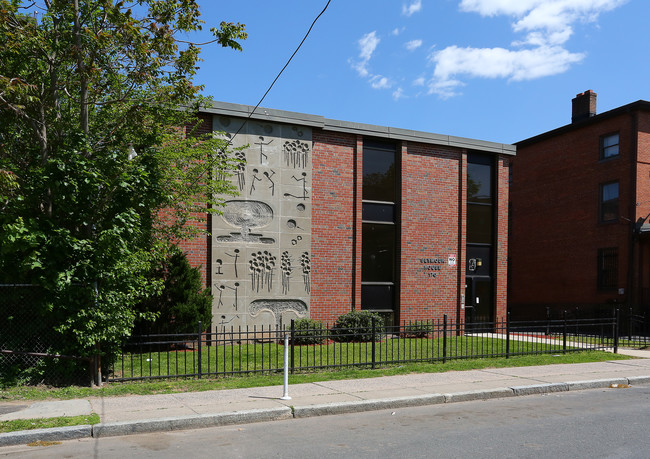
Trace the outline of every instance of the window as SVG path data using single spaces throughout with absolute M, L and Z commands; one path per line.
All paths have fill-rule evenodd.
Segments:
M 606 159 L 620 155 L 619 154 L 619 133 L 602 136 L 600 139 L 600 159 Z
M 616 221 L 618 220 L 619 212 L 619 182 L 612 182 L 601 185 L 600 190 L 600 222 Z
M 378 142 L 365 139 L 363 151 L 362 213 L 361 288 L 361 309 L 387 312 L 396 310 L 395 292 L 397 275 L 397 209 L 398 183 L 396 170 L 398 166 L 396 146 L 391 143 Z
M 467 243 L 492 244 L 493 233 L 493 171 L 492 158 L 489 156 L 473 153 L 468 154 L 467 177 Z
M 617 288 L 618 282 L 618 248 L 614 247 L 615 248 L 604 248 L 598 249 L 598 290 L 613 290 Z

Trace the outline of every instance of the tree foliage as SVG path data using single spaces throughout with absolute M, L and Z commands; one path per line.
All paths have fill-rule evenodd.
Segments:
M 207 329 L 211 326 L 212 311 L 212 296 L 209 289 L 203 288 L 200 271 L 196 268 L 191 267 L 184 253 L 178 249 L 173 249 L 169 257 L 156 269 L 155 276 L 163 280 L 163 288 L 160 295 L 149 299 L 138 306 L 142 312 L 156 314 L 155 322 L 140 322 L 140 328 L 148 333 L 176 333 L 196 333 L 199 320 L 203 329 Z
M 190 118 L 201 102 L 200 87 L 192 82 L 199 60 L 199 46 L 180 39 L 202 28 L 199 8 L 194 0 L 138 0 L 130 5 L 114 0 L 47 0 L 31 2 L 0 0 L 0 283 L 38 283 L 50 291 L 45 307 L 62 316 L 57 328 L 75 337 L 80 351 L 89 352 L 100 342 L 106 349 L 125 338 L 138 315 L 133 305 L 159 292 L 162 282 L 149 275 L 169 251 L 170 242 L 189 235 L 187 222 L 197 210 L 216 212 L 220 203 L 214 196 L 235 193 L 226 179 L 227 171 L 236 168 L 223 140 L 209 136 L 186 136 L 198 120 Z M 224 23 L 212 30 L 215 42 L 238 51 L 246 34 L 242 24 Z M 72 291 L 77 298 L 84 289 L 83 301 L 70 301 Z

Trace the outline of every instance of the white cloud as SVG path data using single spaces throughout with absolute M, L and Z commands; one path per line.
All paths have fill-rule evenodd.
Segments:
M 577 22 L 594 22 L 600 14 L 615 9 L 629 0 L 460 0 L 460 11 L 477 13 L 488 17 L 503 15 L 513 17 L 512 28 L 515 33 L 525 33 L 525 39 L 512 42 L 513 49 L 499 48 L 479 48 L 451 46 L 431 54 L 430 61 L 436 66 L 432 78 L 429 82 L 429 92 L 447 98 L 458 94 L 458 89 L 464 85 L 460 77 L 503 78 L 513 81 L 529 80 L 559 74 L 567 71 L 571 66 L 583 60 L 586 54 L 567 51 L 564 46 L 573 33 L 573 25 Z
M 528 37 L 537 41 L 543 36 L 548 39 L 547 44 L 561 44 L 566 42 L 573 32 L 572 24 L 578 21 L 587 22 L 597 21 L 599 14 L 612 10 L 626 3 L 629 0 L 462 0 L 460 4 L 461 11 L 478 13 L 483 16 L 491 16 L 502 15 L 511 16 L 516 20 L 512 25 L 514 32 L 529 32 Z
M 408 41 L 405 45 L 406 49 L 410 51 L 413 51 L 422 46 L 423 42 L 421 39 L 416 39 L 414 40 Z
M 433 66 L 433 71 L 427 79 L 420 77 L 413 80 L 413 87 L 426 87 L 429 93 L 445 98 L 456 96 L 471 78 L 502 79 L 510 81 L 524 81 L 561 74 L 585 59 L 586 54 L 577 50 L 570 50 L 568 44 L 577 24 L 597 21 L 600 15 L 619 7 L 630 0 L 457 0 L 461 12 L 478 14 L 485 17 L 504 16 L 510 21 L 510 30 L 513 35 L 510 46 L 500 47 L 473 47 L 449 46 L 443 49 L 431 46 L 427 63 Z M 376 52 L 381 41 L 376 31 L 364 35 L 358 40 L 359 58 L 350 61 L 351 66 L 375 89 L 388 89 L 396 85 L 395 81 L 406 81 L 408 77 L 397 78 L 374 74 L 370 68 L 370 61 L 377 59 Z M 406 17 L 422 11 L 422 0 L 403 0 L 402 12 Z M 405 30 L 403 26 L 386 33 L 384 38 L 395 45 Z M 401 44 L 409 51 L 414 51 L 423 46 L 424 40 L 416 39 Z M 407 96 L 403 88 L 399 87 L 393 91 L 393 99 L 398 100 Z
M 402 6 L 402 14 L 407 16 L 409 17 L 414 14 L 422 10 L 422 4 L 421 0 L 416 0 L 407 5 L 408 4 L 406 4 Z
M 571 64 L 579 62 L 584 58 L 584 54 L 570 52 L 560 47 L 551 47 L 543 46 L 532 49 L 516 50 L 511 50 L 503 48 L 462 48 L 455 46 L 451 46 L 439 51 L 435 52 L 429 57 L 435 65 L 433 77 L 429 84 L 429 93 L 435 93 L 445 98 L 457 95 L 457 88 L 464 85 L 457 77 L 463 75 L 482 78 L 503 78 L 513 81 L 529 80 L 566 72 Z
M 388 89 L 392 87 L 392 83 L 390 79 L 384 76 L 372 74 L 369 69 L 369 62 L 373 56 L 381 40 L 377 35 L 375 30 L 364 35 L 358 40 L 359 54 L 359 61 L 350 61 L 352 68 L 356 70 L 361 77 L 367 78 L 370 84 L 373 89 Z
M 370 81 L 371 87 L 374 89 L 389 89 L 392 85 L 392 84 L 389 79 L 383 76 L 379 75 L 376 75 L 372 77 L 371 76 Z
M 364 35 L 358 42 L 360 49 L 360 56 L 364 61 L 368 61 L 372 56 L 378 45 L 380 41 L 376 34 L 376 31 L 373 31 Z
M 360 61 L 356 62 L 352 62 L 352 67 L 358 72 L 360 76 L 365 77 L 369 75 L 368 64 L 380 41 L 375 31 L 363 35 L 362 38 L 358 40 L 358 44 L 360 51 L 359 55 Z

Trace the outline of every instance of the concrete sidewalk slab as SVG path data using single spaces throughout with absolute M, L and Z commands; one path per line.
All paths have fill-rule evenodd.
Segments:
M 91 405 L 88 400 L 75 399 L 75 400 L 52 401 L 44 402 L 37 402 L 27 405 L 23 409 L 0 415 L 0 421 L 6 421 L 22 419 L 29 419 L 48 418 L 68 416 L 77 416 L 90 415 L 92 412 Z

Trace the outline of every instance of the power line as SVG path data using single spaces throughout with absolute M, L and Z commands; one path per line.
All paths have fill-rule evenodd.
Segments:
M 332 0 L 328 0 L 326 4 L 322 10 L 314 20 L 300 43 L 296 49 L 270 85 L 262 97 L 239 128 L 229 141 L 231 144 L 234 139 L 239 133 L 244 126 L 250 119 L 257 109 L 261 104 L 273 87 L 284 71 L 288 66 L 294 57 L 298 52 L 310 34 L 314 26 L 319 19 L 325 12 Z

